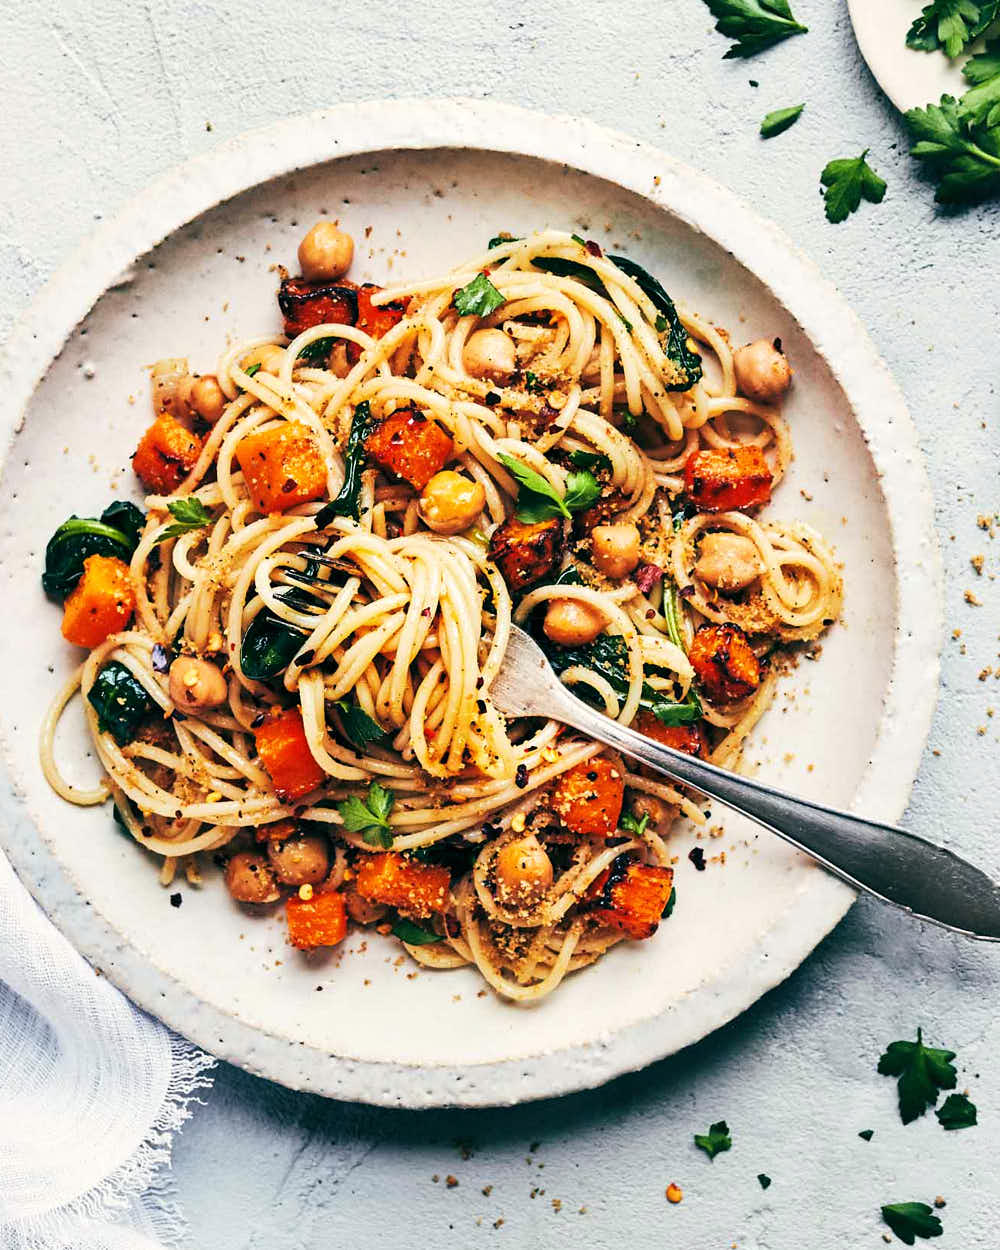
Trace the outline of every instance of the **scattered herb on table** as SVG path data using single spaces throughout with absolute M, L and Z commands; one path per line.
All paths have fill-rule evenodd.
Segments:
M 912 48 L 924 51 L 942 50 L 953 60 L 1000 15 L 1000 0 L 932 0 L 913 21 L 906 36 L 906 44 Z
M 858 1137 L 867 1142 L 871 1141 L 874 1134 L 874 1130 L 870 1129 L 859 1131 Z
M 487 317 L 505 302 L 505 298 L 484 273 L 479 273 L 465 286 L 455 292 L 452 303 L 459 315 L 474 315 L 480 317 Z
M 757 1177 L 759 1183 L 762 1189 L 767 1190 L 772 1183 L 771 1177 L 763 1173 L 759 1173 Z
M 886 182 L 871 169 L 866 160 L 869 149 L 865 149 L 859 157 L 839 159 L 829 162 L 821 173 L 821 183 L 826 189 L 824 196 L 827 219 L 832 223 L 842 222 L 858 208 L 863 198 L 873 203 L 880 203 L 885 196 Z
M 354 795 L 336 804 L 347 831 L 361 833 L 364 841 L 369 845 L 387 849 L 393 845 L 393 836 L 388 818 L 396 799 L 392 791 L 381 786 L 377 781 L 373 780 L 364 799 Z
M 899 1108 L 903 1123 L 909 1123 L 925 1113 L 926 1109 L 936 1104 L 940 1090 L 954 1089 L 956 1084 L 956 1071 L 952 1063 L 955 1057 L 955 1052 L 925 1046 L 922 1039 L 922 1030 L 918 1029 L 916 1042 L 899 1040 L 891 1043 L 879 1060 L 877 1071 L 881 1074 L 897 1077 Z
M 501 453 L 499 459 L 520 485 L 514 513 L 519 521 L 530 524 L 560 516 L 568 518 L 575 512 L 588 508 L 599 498 L 601 491 L 600 485 L 589 470 L 574 470 L 567 475 L 565 493 L 562 497 L 547 479 L 511 456 Z
M 694 1134 L 694 1141 L 696 1146 L 707 1153 L 710 1159 L 714 1161 L 715 1156 L 720 1153 L 731 1149 L 732 1141 L 729 1128 L 725 1121 L 719 1121 L 711 1125 L 707 1134 Z
M 929 1205 L 919 1202 L 906 1202 L 881 1206 L 882 1218 L 896 1236 L 907 1245 L 914 1245 L 916 1237 L 928 1239 L 942 1235 L 943 1229 L 940 1219 L 935 1215 Z
M 156 545 L 207 526 L 212 520 L 211 515 L 200 499 L 192 496 L 170 501 L 167 506 L 174 522 L 166 526 L 156 539 Z
M 716 31 L 736 41 L 724 55 L 724 59 L 752 56 L 791 36 L 806 33 L 808 29 L 794 18 L 787 0 L 704 0 L 716 21 Z
M 796 122 L 803 112 L 805 103 L 772 111 L 765 116 L 760 126 L 760 133 L 763 138 L 767 139 L 778 136 L 791 127 Z
M 975 1126 L 978 1122 L 976 1105 L 963 1093 L 953 1093 L 947 1097 L 941 1107 L 936 1110 L 935 1114 L 942 1127 L 946 1130 L 957 1130 Z
M 963 108 L 964 97 L 959 101 L 945 94 L 938 103 L 908 110 L 904 116 L 911 140 L 911 155 L 922 162 L 937 185 L 935 199 L 940 203 L 953 204 L 974 202 L 1000 192 L 1000 117 L 996 117 L 993 124 L 976 122 Z

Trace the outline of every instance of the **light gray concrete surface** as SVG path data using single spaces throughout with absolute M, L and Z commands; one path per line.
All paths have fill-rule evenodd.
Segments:
M 563 0 L 399 3 L 304 0 L 271 8 L 227 0 L 23 0 L 0 17 L 0 170 L 0 329 L 5 328 L 79 239 L 161 169 L 254 125 L 345 99 L 461 93 L 585 115 L 663 147 L 740 191 L 814 257 L 854 304 L 907 394 L 931 470 L 947 574 L 947 625 L 940 706 L 907 817 L 914 830 L 942 838 L 1000 871 L 996 832 L 1000 683 L 998 549 L 976 518 L 999 510 L 996 378 L 1000 221 L 996 204 L 957 214 L 938 213 L 906 154 L 902 124 L 861 63 L 841 0 L 796 0 L 811 33 L 747 62 L 726 60 L 703 0 Z M 881 1244 L 880 1203 L 945 1196 L 943 1247 L 996 1247 L 1000 1241 L 1000 1059 L 1000 957 L 862 902 L 793 978 L 725 1030 L 687 1053 L 592 1093 L 514 1110 L 409 1114 L 341 1105 L 295 1095 L 226 1067 L 176 1147 L 174 1173 L 197 1246 L 218 1250 L 286 1250 L 364 1244 L 387 1246 L 677 1247 L 681 1250 L 837 1250 Z M 874 1073 L 882 1044 L 923 1024 L 930 1040 L 959 1050 L 960 1080 L 980 1106 L 980 1127 L 946 1134 L 931 1116 L 904 1129 L 896 1112 L 892 1083 Z M 835 228 L 824 221 L 817 177 L 827 160 L 863 149 L 890 185 L 885 201 Z M 793 131 L 762 144 L 756 126 L 767 110 L 806 100 L 806 113 Z M 733 1130 L 734 1148 L 711 1164 L 690 1137 L 724 1116 Z M 667 1206 L 663 1189 L 672 1180 L 685 1189 L 681 1206 Z M 978 552 L 987 557 L 982 577 L 969 564 Z M 764 1193 L 756 1173 L 774 1178 Z

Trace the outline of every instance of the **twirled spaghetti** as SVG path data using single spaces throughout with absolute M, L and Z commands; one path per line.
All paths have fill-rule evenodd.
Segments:
M 213 376 L 193 377 L 182 359 L 153 367 L 155 421 L 138 446 L 134 467 L 146 485 L 145 515 L 118 510 L 59 528 L 47 550 L 46 589 L 65 600 L 64 635 L 90 652 L 47 716 L 40 749 L 47 778 L 65 799 L 87 805 L 113 798 L 119 819 L 138 843 L 162 858 L 165 883 L 179 867 L 197 882 L 205 853 L 222 865 L 234 899 L 262 906 L 285 897 L 292 943 L 303 948 L 340 941 L 349 919 L 397 934 L 420 964 L 437 969 L 474 964 L 498 993 L 518 1001 L 538 999 L 622 938 L 648 936 L 674 903 L 669 833 L 675 818 L 705 819 L 688 795 L 550 722 L 509 722 L 489 700 L 513 620 L 536 633 L 565 681 L 609 714 L 673 745 L 730 765 L 770 699 L 789 646 L 813 639 L 839 616 L 841 580 L 828 545 L 805 524 L 757 518 L 792 454 L 778 402 L 791 377 L 779 344 L 756 343 L 733 353 L 726 334 L 675 304 L 643 269 L 575 236 L 553 231 L 503 240 L 446 275 L 385 289 L 349 283 L 350 238 L 321 222 L 299 249 L 305 278 L 283 278 L 279 299 L 286 329 L 228 349 Z M 79 690 L 106 782 L 84 793 L 62 778 L 52 750 L 56 722 Z

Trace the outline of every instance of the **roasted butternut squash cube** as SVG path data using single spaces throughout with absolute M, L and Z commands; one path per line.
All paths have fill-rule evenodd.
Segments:
M 363 284 L 357 292 L 357 315 L 356 326 L 374 338 L 381 338 L 404 318 L 407 306 L 401 301 L 395 301 L 379 306 L 372 304 L 372 297 L 377 295 L 385 288 L 372 284 Z
M 327 492 L 326 470 L 311 430 L 303 423 L 291 421 L 266 430 L 249 434 L 238 443 L 235 454 L 254 504 L 263 513 L 282 512 L 304 503 L 323 498 Z
M 534 523 L 522 523 L 511 515 L 493 531 L 490 539 L 489 556 L 498 566 L 511 592 L 518 594 L 553 574 L 562 549 L 563 537 L 563 525 L 560 519 L 552 518 Z
M 82 647 L 95 648 L 112 635 L 126 628 L 132 617 L 135 606 L 135 595 L 131 584 L 128 564 L 116 558 L 93 554 L 84 560 L 84 572 L 78 583 L 65 600 L 62 634 L 69 642 Z
M 326 778 L 326 774 L 309 750 L 301 714 L 298 708 L 287 708 L 275 713 L 254 730 L 257 749 L 261 762 L 271 778 L 278 796 L 284 802 L 290 802 L 318 788 Z
M 454 455 L 454 443 L 450 435 L 433 420 L 414 408 L 405 408 L 382 418 L 365 440 L 365 450 L 381 467 L 406 481 L 417 490 L 423 490 L 432 477 L 442 469 Z
M 365 854 L 357 866 L 357 893 L 369 901 L 392 907 L 401 912 L 419 917 L 446 910 L 449 900 L 450 872 L 445 867 L 421 863 L 398 853 Z
M 623 803 L 625 783 L 621 767 L 609 758 L 600 756 L 583 762 L 562 774 L 556 780 L 551 799 L 552 808 L 569 831 L 579 836 L 604 837 L 613 835 L 617 829 Z
M 292 894 L 286 901 L 286 916 L 290 943 L 296 948 L 306 950 L 335 945 L 345 938 L 347 931 L 347 914 L 343 895 L 334 891 L 315 893 L 308 900 Z
M 257 843 L 280 842 L 295 837 L 298 830 L 296 822 L 292 820 L 283 820 L 256 827 L 254 836 Z
M 592 917 L 600 923 L 620 930 L 633 940 L 646 939 L 654 934 L 673 894 L 673 869 L 637 863 L 625 854 L 614 861 L 610 868 L 596 880 L 590 891 Z
M 701 511 L 717 512 L 752 508 L 768 502 L 770 498 L 773 475 L 760 448 L 749 444 L 733 448 L 704 450 L 694 453 L 688 460 L 685 467 L 685 492 L 689 500 Z
M 313 326 L 328 324 L 355 325 L 358 315 L 358 293 L 356 285 L 348 280 L 309 282 L 301 278 L 285 278 L 279 286 L 278 303 L 284 318 L 284 332 L 291 339 Z
M 198 460 L 203 444 L 202 440 L 169 414 L 165 413 L 158 417 L 143 435 L 132 458 L 133 468 L 148 491 L 155 494 L 166 495 L 176 491 Z
M 745 633 L 736 625 L 726 623 L 702 625 L 695 633 L 689 653 L 689 660 L 704 691 L 714 702 L 727 703 L 747 697 L 758 688 L 761 678 L 760 662 L 751 647 Z
M 707 743 L 702 722 L 695 722 L 691 724 L 670 726 L 664 724 L 651 712 L 642 709 L 633 722 L 632 728 L 650 738 L 674 749 L 695 756 L 702 756 L 706 753 Z

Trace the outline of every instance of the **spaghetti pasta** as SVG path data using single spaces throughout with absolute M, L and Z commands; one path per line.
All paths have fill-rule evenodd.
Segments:
M 790 437 L 777 403 L 745 398 L 728 336 L 674 302 L 643 269 L 575 236 L 548 229 L 523 239 L 503 238 L 450 273 L 385 289 L 352 284 L 320 255 L 302 259 L 310 280 L 284 278 L 279 298 L 287 329 L 229 348 L 199 391 L 183 360 L 156 366 L 155 413 L 187 430 L 183 465 L 158 451 L 180 483 L 165 495 L 159 470 L 129 548 L 134 621 L 96 646 L 55 700 L 42 728 L 41 766 L 61 797 L 82 805 L 113 799 L 120 821 L 137 842 L 163 859 L 165 882 L 180 868 L 195 882 L 206 852 L 226 864 L 229 889 L 239 902 L 340 892 L 351 920 L 393 932 L 425 968 L 475 966 L 496 992 L 516 1002 L 538 1000 L 620 940 L 653 930 L 674 899 L 668 837 L 674 819 L 705 820 L 687 794 L 551 723 L 507 721 L 489 700 L 513 621 L 537 633 L 564 681 L 611 716 L 675 743 L 695 742 L 729 767 L 771 698 L 788 648 L 813 640 L 839 616 L 842 582 L 830 547 L 805 524 L 758 518 L 762 473 L 767 497 L 791 460 Z M 61 712 L 78 691 L 106 780 L 97 789 L 77 790 L 62 777 L 52 744 Z M 732 506 L 699 511 L 689 479 L 694 456 L 700 473 Z M 325 938 L 318 911 L 306 927 L 312 942 L 341 940 L 343 907 Z M 753 503 L 740 503 L 750 453 L 756 467 Z M 594 833 L 595 810 L 611 814 L 610 832 Z M 110 543 L 102 518 L 89 541 Z

